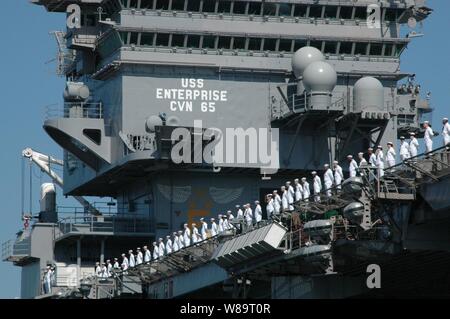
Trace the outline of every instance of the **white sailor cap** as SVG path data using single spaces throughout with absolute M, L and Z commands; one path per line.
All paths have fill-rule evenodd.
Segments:
M 378 145 L 377 147 L 378 149 L 382 149 L 384 148 L 380 145 Z
M 215 218 L 211 217 L 213 218 L 210 218 L 211 221 L 215 221 Z
M 231 214 L 232 212 L 233 211 L 229 210 L 228 209 L 227 214 Z
M 261 203 L 257 200 L 253 203 L 257 204 Z
M 268 197 L 272 197 L 274 195 L 270 194 L 265 195 Z
M 173 235 L 176 236 L 177 234 L 177 232 L 173 232 Z
M 324 168 L 328 168 L 329 166 L 329 164 L 324 164 Z
M 336 161 L 333 161 L 333 164 L 338 164 L 338 161 L 334 160 Z
M 274 190 L 273 193 L 278 193 L 278 191 L 276 190 Z
M 404 140 L 406 138 L 404 136 L 400 136 L 400 140 Z
M 359 152 L 358 154 L 359 156 L 363 156 L 365 154 L 363 152 Z
M 368 151 L 373 151 L 373 148 L 369 147 L 371 148 L 368 148 Z
M 153 245 L 157 245 L 157 243 L 155 242 L 153 242 Z
M 190 225 L 195 226 L 196 226 L 196 223 L 193 223 Z
M 387 145 L 389 145 L 393 146 L 394 145 L 393 142 L 387 142 Z
M 286 184 L 289 185 L 292 183 L 290 181 L 286 181 Z
M 203 221 L 205 219 L 202 217 L 201 216 L 200 221 Z
M 222 216 L 222 214 L 218 214 L 218 217 L 221 218 Z
M 306 177 L 302 177 L 301 179 L 303 182 L 307 180 L 307 178 Z
M 239 208 L 240 208 L 240 205 L 237 205 L 234 207 Z
M 122 253 L 121 256 L 124 257 L 125 257 L 125 253 Z
M 311 173 L 312 175 L 316 175 L 318 173 L 316 171 L 312 171 Z M 303 181 L 305 179 L 306 181 L 306 178 L 302 178 Z
M 169 239 L 170 239 L 170 235 L 167 235 L 166 238 Z
M 424 124 L 429 124 L 429 121 L 424 121 L 423 125 Z
M 179 229 L 178 234 L 182 234 L 183 232 L 184 231 L 180 230 Z
M 353 159 L 353 155 L 348 155 L 347 158 L 349 159 Z
M 297 178 L 293 180 L 295 181 L 293 182 L 298 182 L 300 180 Z
M 147 249 L 148 247 L 147 246 L 143 246 L 143 249 Z
M 187 222 L 186 224 L 185 222 L 184 226 L 188 226 Z
M 413 132 L 408 133 L 411 135 L 409 136 L 415 136 L 415 133 Z
M 159 241 L 163 241 L 163 239 L 161 238 L 159 238 Z
M 444 117 L 446 118 L 443 118 L 443 121 L 448 121 L 448 118 Z
M 137 250 L 140 250 L 140 247 L 138 247 Z
M 130 253 L 131 253 L 134 251 L 132 250 L 127 251 Z

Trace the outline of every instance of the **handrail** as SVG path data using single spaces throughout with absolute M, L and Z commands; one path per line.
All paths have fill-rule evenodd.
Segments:
M 99 119 L 103 119 L 103 106 L 101 102 L 65 102 L 63 106 L 57 104 L 47 105 L 45 108 L 45 113 L 46 119 L 65 118 L 80 118 Z

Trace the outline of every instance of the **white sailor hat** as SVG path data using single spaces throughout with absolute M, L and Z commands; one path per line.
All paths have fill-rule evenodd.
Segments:
M 183 232 L 184 231 L 180 230 L 179 229 L 178 234 L 182 234 Z
M 347 155 L 348 160 L 349 159 L 353 159 L 353 155 Z
M 218 214 L 219 219 L 221 216 L 222 218 L 222 214 Z
M 137 250 L 140 250 L 140 247 L 138 247 Z
M 161 238 L 159 238 L 159 241 L 163 241 L 163 239 Z
M 369 149 L 368 147 L 368 151 L 373 151 L 373 148 L 371 146 Z
M 215 218 L 211 217 L 213 218 L 210 218 L 211 221 L 215 221 Z
M 170 235 L 167 235 L 166 238 L 169 239 L 170 237 Z
M 334 160 L 336 161 L 333 161 L 333 164 L 338 164 L 338 161 Z
M 295 181 L 293 182 L 298 182 L 300 180 L 297 178 L 293 180 Z
M 382 149 L 383 147 L 380 145 L 377 146 L 378 149 Z
M 290 181 L 286 181 L 286 184 L 289 185 L 292 183 Z
M 190 225 L 195 226 L 196 226 L 196 223 L 194 222 Z
M 228 209 L 227 214 L 231 214 L 232 212 L 233 211 L 229 210 Z
M 429 121 L 424 121 L 423 125 L 424 124 L 429 124 Z
M 237 205 L 234 207 L 239 208 L 240 208 L 240 205 Z
M 393 142 L 387 142 L 387 145 L 389 145 L 393 146 L 394 145 Z
M 361 156 L 365 154 L 363 152 L 359 152 L 358 155 Z
M 415 133 L 413 132 L 408 133 L 411 135 L 409 136 L 415 136 Z
M 324 164 L 324 167 L 327 168 L 329 167 L 329 164 Z
M 306 181 L 308 179 L 306 177 L 302 177 L 301 179 L 302 181 Z
M 406 138 L 404 136 L 400 136 L 400 140 L 404 140 Z
M 125 253 L 122 253 L 121 256 L 124 257 L 125 255 Z
M 278 193 L 278 191 L 276 190 L 272 191 L 275 193 Z
M 257 204 L 261 203 L 257 200 L 253 203 Z
M 203 221 L 205 219 L 202 217 L 201 216 L 200 221 Z
M 131 253 L 134 251 L 132 250 L 127 251 L 130 253 Z
M 316 175 L 318 173 L 316 171 L 312 171 L 311 173 L 312 175 Z M 302 180 L 304 179 L 303 177 Z M 305 179 L 306 179 L 306 178 L 305 177 Z
M 448 118 L 444 117 L 446 118 L 443 118 L 443 121 L 448 121 Z

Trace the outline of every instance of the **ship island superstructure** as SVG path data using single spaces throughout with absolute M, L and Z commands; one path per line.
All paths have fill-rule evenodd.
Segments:
M 434 156 L 424 155 L 387 171 L 384 180 L 369 170 L 358 178 L 349 180 L 342 194 L 322 199 L 321 204 L 297 202 L 293 212 L 241 234 L 231 232 L 222 238 L 213 238 L 193 247 L 105 282 L 88 282 L 86 278 L 94 273 L 94 264 L 165 237 L 202 217 L 209 219 L 238 205 L 256 200 L 264 204 L 266 195 L 287 181 L 323 171 L 323 164 L 338 160 L 347 171 L 346 157 L 386 143 L 413 132 L 422 137 L 421 123 L 431 111 L 430 100 L 424 97 L 412 74 L 400 71 L 400 55 L 419 33 L 415 30 L 432 11 L 422 0 L 385 1 L 196 0 L 31 0 L 49 12 L 67 15 L 67 30 L 54 32 L 58 45 L 58 73 L 67 79 L 61 106 L 48 108 L 43 130 L 64 150 L 64 195 L 115 198 L 114 209 L 89 206 L 68 213 L 44 207 L 39 219 L 15 241 L 3 257 L 22 267 L 22 298 L 49 297 L 42 292 L 43 271 L 48 263 L 58 265 L 53 296 L 92 286 L 86 294 L 93 298 L 141 295 L 153 298 L 170 298 L 188 296 L 301 298 L 306 297 L 345 297 L 369 293 L 364 277 L 367 264 L 387 262 L 391 268 L 418 258 L 449 262 L 448 213 L 450 203 L 446 194 L 447 148 L 439 149 Z M 229 128 L 265 132 L 269 138 L 264 143 L 276 146 L 277 156 L 270 162 L 237 160 L 241 151 L 246 159 L 251 158 L 250 147 L 239 149 L 224 161 L 195 158 L 195 146 L 205 147 L 218 137 L 208 127 L 225 133 Z M 188 132 L 192 143 L 192 162 L 175 163 L 173 158 L 174 132 L 181 128 Z M 249 133 L 236 137 L 238 143 L 259 142 Z M 408 35 L 402 35 L 402 25 L 410 28 Z M 315 244 L 305 246 L 309 235 Z M 76 273 L 75 282 L 70 280 L 73 268 Z M 400 288 L 393 283 L 391 292 Z M 314 62 L 318 68 L 307 68 Z

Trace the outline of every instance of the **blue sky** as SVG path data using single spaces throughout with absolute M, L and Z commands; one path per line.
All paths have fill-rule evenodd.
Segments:
M 55 76 L 55 62 L 50 62 L 56 55 L 56 42 L 48 33 L 53 30 L 61 30 L 64 26 L 64 17 L 60 14 L 49 14 L 41 7 L 32 5 L 26 0 L 1 0 L 2 6 L 0 12 L 1 48 L 0 71 L 3 75 L 0 79 L 0 90 L 2 115 L 0 117 L 0 158 L 1 162 L 0 185 L 1 220 L 0 225 L 0 242 L 13 238 L 21 226 L 21 152 L 24 148 L 29 147 L 61 158 L 62 151 L 46 134 L 42 128 L 45 105 L 56 103 L 61 103 L 64 80 Z M 416 79 L 422 86 L 422 91 L 432 91 L 432 106 L 436 109 L 433 115 L 434 129 L 440 131 L 440 121 L 443 116 L 450 116 L 449 98 L 450 88 L 450 64 L 449 60 L 450 42 L 446 33 L 450 30 L 449 26 L 450 0 L 429 0 L 427 4 L 436 11 L 424 24 L 425 37 L 415 39 L 403 54 L 401 67 L 404 72 L 416 73 Z M 20 269 L 8 263 L 0 262 L 0 298 L 13 298 L 20 295 Z M 38 208 L 39 180 L 46 181 L 46 176 L 41 177 L 38 170 L 34 169 L 34 183 L 33 187 L 34 207 Z M 59 195 L 61 201 L 65 200 Z

